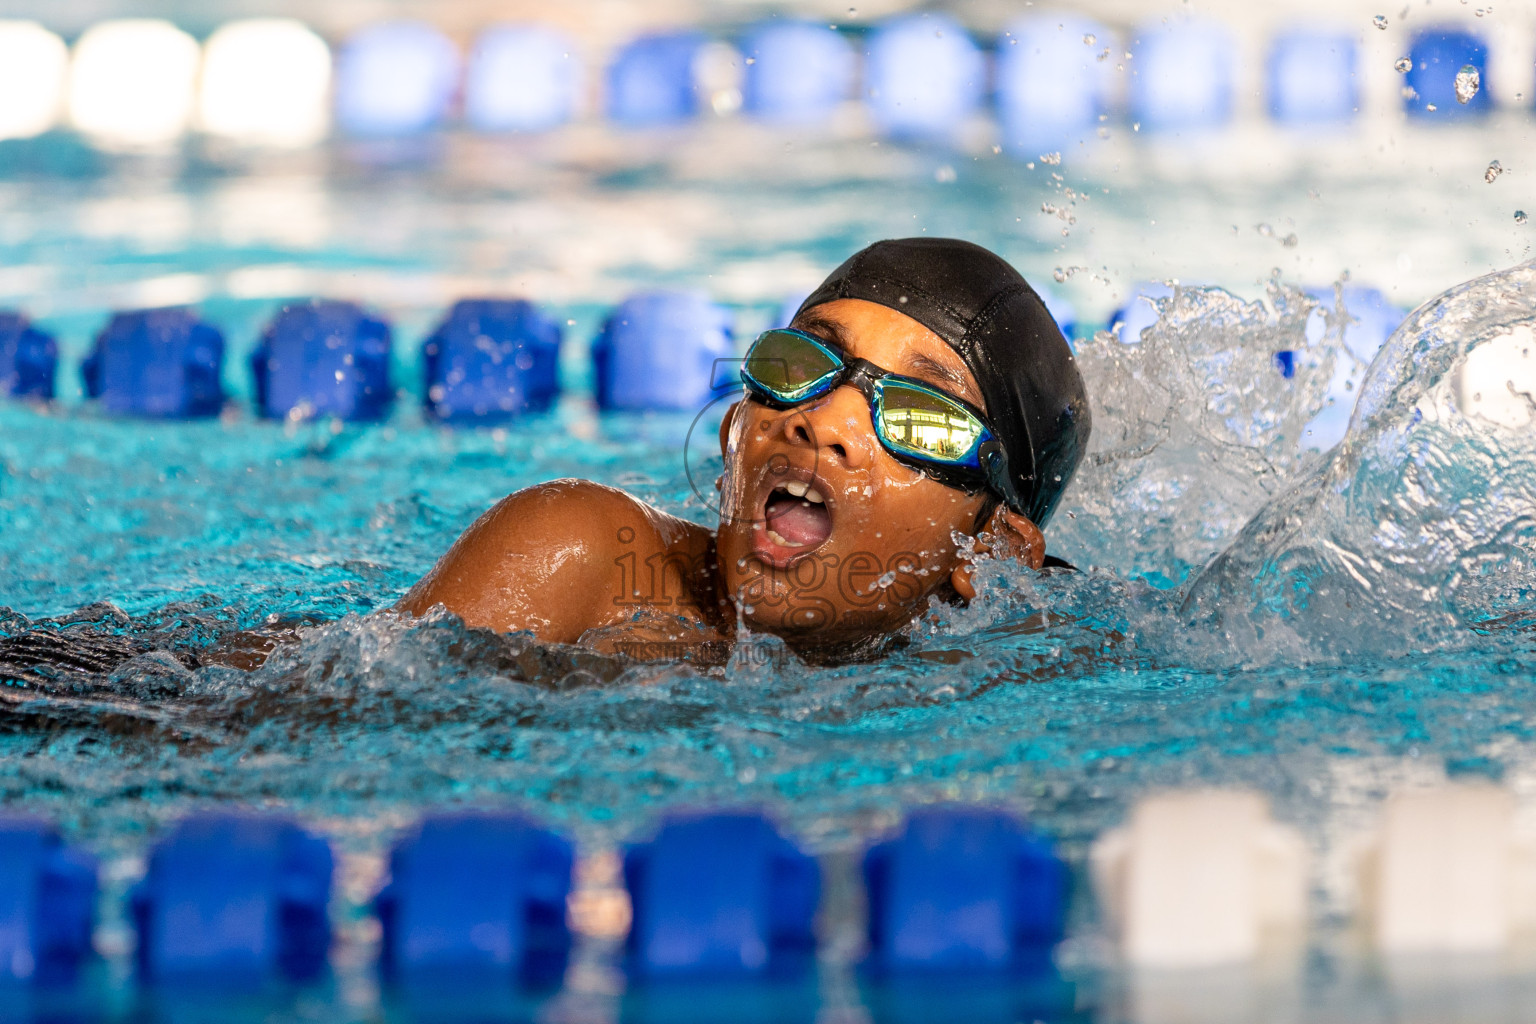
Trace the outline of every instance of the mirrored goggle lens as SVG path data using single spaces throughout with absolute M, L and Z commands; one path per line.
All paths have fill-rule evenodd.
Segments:
M 745 358 L 743 370 L 754 382 L 786 399 L 797 398 L 840 368 L 841 364 L 834 354 L 812 340 L 788 331 L 774 330 L 762 334 L 750 348 Z
M 960 405 L 938 394 L 922 388 L 893 381 L 881 381 L 877 387 L 879 394 L 879 420 L 883 438 L 895 448 L 926 459 L 955 464 L 971 464 L 976 462 L 974 452 L 985 428 L 979 420 Z

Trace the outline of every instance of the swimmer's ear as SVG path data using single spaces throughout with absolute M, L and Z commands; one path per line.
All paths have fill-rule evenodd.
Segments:
M 740 399 L 728 407 L 722 419 L 719 432 L 720 449 L 723 457 L 726 453 L 729 433 L 736 414 L 741 404 Z
M 1040 569 L 1044 561 L 1045 544 L 1042 532 L 1029 518 L 1000 504 L 976 538 L 975 552 L 998 558 L 1013 558 L 1036 570 Z M 961 598 L 968 601 L 976 596 L 973 579 L 974 563 L 965 559 L 958 559 L 950 575 L 951 585 Z

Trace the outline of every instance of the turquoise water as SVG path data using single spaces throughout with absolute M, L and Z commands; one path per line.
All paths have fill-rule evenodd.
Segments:
M 1030 814 L 1080 866 L 1088 842 L 1153 787 L 1238 784 L 1265 792 L 1317 853 L 1312 909 L 1324 953 L 1352 910 L 1342 847 L 1394 787 L 1446 776 L 1493 776 L 1523 791 L 1536 781 L 1532 532 L 1536 463 L 1530 432 L 1472 416 L 1456 375 L 1470 352 L 1535 314 L 1536 272 L 1528 267 L 1473 284 L 1415 315 L 1365 373 L 1365 401 L 1341 450 L 1313 452 L 1303 435 L 1342 353 L 1335 329 L 1308 343 L 1309 302 L 1292 287 L 1387 263 L 1365 241 L 1370 219 L 1401 252 L 1440 232 L 1433 267 L 1373 280 L 1410 306 L 1518 257 L 1484 193 L 1434 192 L 1421 170 L 1399 168 L 1388 196 L 1424 196 L 1489 225 L 1457 236 L 1390 207 L 1379 184 L 1314 176 L 1192 184 L 1082 172 L 1059 180 L 992 157 L 886 150 L 846 139 L 790 152 L 772 174 L 735 155 L 741 136 L 626 153 L 579 137 L 554 154 L 478 151 L 462 139 L 454 176 L 426 164 L 368 165 L 342 151 L 274 167 L 131 163 L 62 174 L 53 150 L 0 184 L 0 288 L 58 330 L 70 366 L 111 305 L 194 301 L 230 334 L 232 391 L 247 392 L 243 355 L 281 297 L 312 292 L 372 301 L 396 319 L 399 381 L 414 382 L 416 341 L 452 297 L 505 289 L 542 297 L 569 323 L 568 396 L 554 413 L 497 432 L 426 426 L 408 398 L 381 427 L 264 424 L 239 403 L 219 422 L 112 422 L 68 394 L 52 410 L 0 406 L 0 633 L 40 625 L 132 635 L 149 650 L 115 671 L 52 688 L 8 688 L 0 712 L 0 787 L 7 806 L 44 812 L 108 856 L 108 892 L 121 892 L 160 825 L 198 805 L 288 806 L 332 835 L 346 856 L 338 913 L 348 957 L 361 964 L 373 939 L 360 915 L 394 831 L 425 809 L 454 803 L 517 802 L 599 851 L 636 834 L 668 806 L 762 802 L 816 851 L 846 854 L 917 802 L 998 801 Z M 1183 290 L 1139 347 L 1084 336 L 1077 343 L 1095 405 L 1095 449 L 1047 535 L 1084 573 L 1045 579 L 994 565 L 973 607 L 934 609 L 894 654 L 869 665 L 808 667 L 769 637 L 750 636 L 723 668 L 626 663 L 382 613 L 489 503 L 520 486 L 567 475 L 608 482 L 700 523 L 711 519 L 683 467 L 691 416 L 604 417 L 591 410 L 582 350 L 605 305 L 638 284 L 701 284 L 734 306 L 743 335 L 867 239 L 925 231 L 964 235 L 998 248 L 1047 284 L 1056 266 L 1095 266 L 1060 283 L 1092 321 L 1132 279 L 1185 275 L 1233 290 Z M 189 665 L 169 655 L 295 616 L 314 622 L 257 672 Z M 1255 231 L 1209 224 L 1288 217 L 1316 225 L 1322 271 Z M 1039 206 L 1066 188 L 1096 193 L 1066 239 Z M 1064 963 L 1095 964 L 1095 913 L 1080 899 Z M 1294 383 L 1272 372 L 1273 351 L 1304 353 Z M 1206 211 L 1164 234 L 1141 224 L 1179 210 Z M 121 966 L 123 926 L 109 913 L 103 943 Z

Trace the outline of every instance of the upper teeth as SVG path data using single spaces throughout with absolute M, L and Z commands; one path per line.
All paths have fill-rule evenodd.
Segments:
M 825 500 L 823 495 L 816 489 L 803 482 L 791 481 L 784 484 L 784 489 L 793 496 L 804 498 L 807 502 L 822 504 Z

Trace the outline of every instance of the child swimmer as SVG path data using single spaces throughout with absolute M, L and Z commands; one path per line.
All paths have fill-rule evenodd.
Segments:
M 733 643 L 741 626 L 779 636 L 799 653 L 822 658 L 852 657 L 904 629 L 934 600 L 970 600 L 974 554 L 1017 559 L 1034 569 L 1064 564 L 1046 555 L 1042 531 L 1082 458 L 1091 428 L 1091 410 L 1071 350 L 1038 296 L 1012 266 L 982 247 L 955 239 L 917 238 L 876 242 L 844 262 L 803 303 L 789 328 L 765 332 L 749 348 L 741 372 L 747 395 L 729 408 L 721 424 L 720 522 L 716 531 L 664 513 L 616 489 L 573 478 L 536 485 L 506 497 L 478 519 L 397 606 L 417 617 L 440 605 L 472 627 L 531 632 L 535 638 L 645 657 L 673 657 Z

